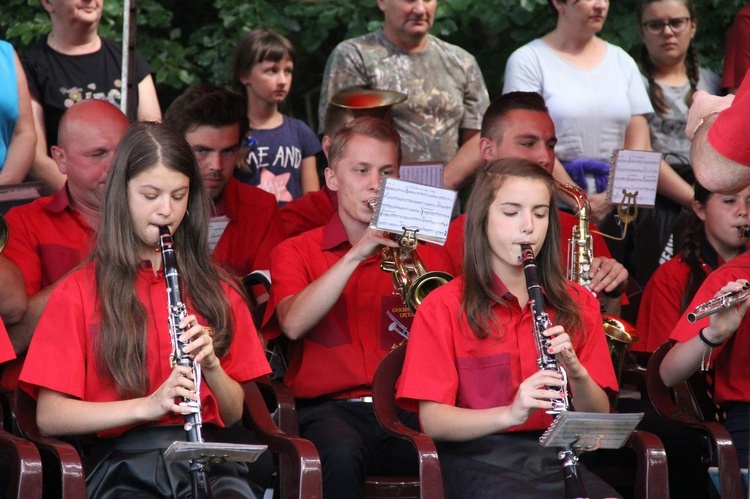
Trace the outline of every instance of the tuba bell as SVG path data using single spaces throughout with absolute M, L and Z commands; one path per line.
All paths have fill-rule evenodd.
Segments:
M 590 289 L 590 272 L 593 259 L 593 241 L 589 228 L 589 216 L 590 208 L 587 194 L 578 186 L 557 182 L 558 190 L 562 191 L 575 200 L 577 209 L 578 225 L 574 227 L 569 243 L 569 249 L 567 265 L 567 278 Z M 637 340 L 634 327 L 622 319 L 602 312 L 602 319 L 611 357 L 619 385 L 622 368 L 631 344 Z
M 414 313 L 421 304 L 423 300 L 431 291 L 453 279 L 449 273 L 441 271 L 427 271 L 425 266 L 417 250 L 418 242 L 416 235 L 417 229 L 410 229 L 403 227 L 404 232 L 396 239 L 399 244 L 397 248 L 385 247 L 382 251 L 381 270 L 391 273 L 396 291 L 402 298 L 405 305 Z

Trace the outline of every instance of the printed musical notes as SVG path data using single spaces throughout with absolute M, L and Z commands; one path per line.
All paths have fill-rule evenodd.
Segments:
M 442 245 L 446 240 L 452 212 L 456 197 L 456 192 L 451 190 L 413 183 L 394 178 L 385 178 L 380 187 L 374 212 L 370 226 L 377 229 L 393 233 L 401 234 L 405 227 L 409 229 L 418 229 L 416 235 L 419 240 L 432 242 Z
M 658 178 L 662 154 L 657 152 L 618 149 L 613 152 L 607 187 L 606 200 L 609 204 L 620 204 L 623 191 L 635 200 L 635 205 L 642 207 L 653 207 L 655 203 Z
M 399 169 L 401 180 L 439 187 L 443 187 L 443 164 L 439 162 L 417 162 L 413 163 L 402 163 Z

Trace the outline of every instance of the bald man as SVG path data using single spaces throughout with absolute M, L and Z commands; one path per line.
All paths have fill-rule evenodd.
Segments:
M 88 255 L 93 237 L 98 228 L 106 178 L 117 147 L 128 126 L 128 120 L 118 108 L 104 100 L 90 99 L 79 102 L 67 110 L 61 119 L 58 134 L 58 144 L 51 148 L 52 155 L 59 170 L 67 179 L 63 189 L 57 193 L 11 209 L 6 217 L 12 236 L 2 255 L 20 268 L 24 279 L 28 301 L 28 307 L 21 321 L 7 328 L 19 359 L 7 365 L 0 382 L 2 389 L 13 390 L 31 337 L 49 296 L 56 284 Z

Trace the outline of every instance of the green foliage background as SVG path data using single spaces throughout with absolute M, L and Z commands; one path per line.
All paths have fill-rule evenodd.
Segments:
M 138 0 L 138 48 L 156 71 L 159 96 L 163 110 L 187 85 L 202 81 L 229 86 L 231 82 L 231 55 L 235 44 L 242 33 L 259 26 L 271 27 L 291 39 L 297 50 L 294 86 L 287 111 L 314 124 L 319 87 L 326 59 L 337 42 L 379 28 L 383 21 L 375 0 L 189 0 Z M 554 26 L 554 16 L 545 0 L 439 0 L 433 34 L 466 48 L 478 59 L 492 98 L 500 93 L 505 62 L 515 48 L 549 31 Z M 717 72 L 721 71 L 725 33 L 735 14 L 747 0 L 695 0 L 699 7 L 699 31 L 696 38 L 703 64 Z M 45 35 L 50 29 L 48 17 L 37 0 L 4 0 L 0 22 L 0 36 L 14 44 L 19 51 Z M 639 44 L 634 0 L 611 0 L 610 12 L 602 37 L 634 54 Z M 107 0 L 99 34 L 118 40 L 122 39 L 122 0 Z

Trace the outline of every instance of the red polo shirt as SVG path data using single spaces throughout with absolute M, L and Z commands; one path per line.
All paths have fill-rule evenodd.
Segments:
M 284 380 L 296 397 L 305 398 L 328 396 L 335 398 L 349 398 L 370 395 L 373 374 L 381 358 L 404 339 L 395 331 L 402 327 L 409 328 L 413 317 L 398 295 L 394 295 L 394 286 L 392 276 L 380 269 L 381 257 L 379 252 L 360 264 L 350 278 L 337 302 L 321 321 L 300 340 L 291 343 L 289 351 L 290 361 Z M 271 270 L 273 282 L 264 323 L 263 334 L 270 339 L 280 334 L 274 319 L 275 308 L 281 300 L 298 293 L 328 270 L 351 249 L 342 222 L 336 213 L 327 225 L 287 240 L 278 246 L 273 254 Z M 419 253 L 428 269 L 441 269 L 441 258 L 429 245 L 419 244 Z
M 750 78 L 744 77 L 731 106 L 720 113 L 708 132 L 708 140 L 715 150 L 725 157 L 731 160 L 746 166 L 750 166 L 750 143 L 747 139 L 747 131 L 750 124 Z
M 713 349 L 712 362 L 714 373 L 714 401 L 718 404 L 729 402 L 750 402 L 750 358 L 748 354 L 748 344 L 750 344 L 750 314 L 746 314 L 740 324 L 738 330 L 721 346 Z M 724 264 L 708 276 L 695 295 L 693 300 L 672 331 L 670 338 L 682 343 L 696 336 L 701 329 L 708 326 L 710 318 L 706 317 L 690 324 L 686 317 L 697 305 L 712 299 L 718 290 L 729 282 L 740 278 L 747 279 L 750 274 L 750 253 L 745 253 Z
M 121 400 L 114 385 L 97 372 L 97 362 L 95 350 L 92 346 L 99 332 L 100 318 L 95 281 L 95 263 L 90 263 L 61 282 L 51 295 L 32 340 L 19 382 L 24 389 L 36 398 L 40 386 L 89 402 L 104 402 Z M 149 262 L 144 262 L 139 270 L 136 282 L 136 292 L 146 312 L 147 330 L 146 358 L 149 383 L 148 393 L 153 393 L 170 375 L 171 336 L 168 327 L 167 297 L 163 272 L 155 274 Z M 224 283 L 223 288 L 229 299 L 234 316 L 234 337 L 229 352 L 221 361 L 222 367 L 232 379 L 242 382 L 267 374 L 270 370 L 247 307 L 241 296 Z M 216 401 L 205 379 L 201 386 L 201 394 L 203 422 L 223 426 Z M 171 413 L 158 420 L 154 424 L 183 424 L 183 416 Z M 98 436 L 107 438 L 119 436 L 131 426 L 100 432 Z M 200 324 L 207 324 L 206 319 L 198 316 Z M 188 307 L 188 313 L 195 313 Z
M 11 236 L 3 254 L 19 268 L 24 278 L 27 295 L 31 296 L 56 282 L 83 261 L 88 255 L 94 243 L 95 231 L 84 222 L 79 213 L 71 207 L 66 186 L 57 193 L 11 209 L 6 216 Z M 0 379 L 0 389 L 7 391 L 14 391 L 25 356 L 21 356 L 15 360 L 7 364 Z
M 29 297 L 56 282 L 84 259 L 88 255 L 93 244 L 95 232 L 83 220 L 77 211 L 71 207 L 66 188 L 54 194 L 11 209 L 6 216 L 11 236 L 3 254 L 19 267 L 23 275 Z
M 338 202 L 336 192 L 330 190 L 327 186 L 323 186 L 320 190 L 310 192 L 299 198 L 293 200 L 280 209 L 281 218 L 288 237 L 292 237 L 312 229 L 324 226 L 328 223 L 338 208 Z
M 222 196 L 216 206 L 214 215 L 224 215 L 230 220 L 227 226 L 212 254 L 213 259 L 241 278 L 254 270 L 269 270 L 271 261 L 270 256 L 274 247 L 286 238 L 275 197 L 269 193 L 231 178 L 225 188 Z
M 6 362 L 16 358 L 15 352 L 10 341 L 6 328 L 2 321 L 0 321 L 0 363 Z
M 638 314 L 636 330 L 639 340 L 631 345 L 631 350 L 639 352 L 652 353 L 663 343 L 668 340 L 670 334 L 682 315 L 681 306 L 683 294 L 688 285 L 691 270 L 689 264 L 683 261 L 681 252 L 670 260 L 661 265 L 650 278 L 643 293 Z M 712 271 L 712 267 L 702 262 L 702 268 L 708 276 Z
M 533 316 L 528 304 L 521 309 L 517 300 L 499 279 L 495 280 L 498 295 L 502 297 L 504 304 L 495 303 L 493 310 L 502 325 L 502 336 L 492 335 L 480 340 L 472 331 L 461 308 L 463 277 L 456 279 L 434 291 L 424 300 L 415 317 L 397 392 L 398 404 L 415 412 L 421 399 L 458 407 L 473 409 L 483 409 L 510 405 L 514 399 L 521 383 L 539 370 L 536 361 L 538 356 L 533 333 Z M 579 305 L 585 329 L 574 336 L 573 347 L 579 359 L 597 385 L 606 390 L 617 391 L 617 384 L 609 353 L 597 300 L 588 290 L 574 283 L 569 283 L 570 294 Z M 537 411 L 522 425 L 514 427 L 507 431 L 544 430 L 552 423 L 552 417 L 543 411 Z M 554 310 L 548 306 L 548 312 L 554 324 Z
M 462 274 L 465 237 L 465 223 L 466 215 L 462 214 L 451 222 L 446 242 L 443 248 L 444 257 L 449 263 L 449 267 L 448 272 L 455 276 Z M 558 211 L 561 228 L 561 245 L 562 249 L 561 262 L 564 266 L 567 264 L 569 252 L 569 240 L 572 235 L 573 228 L 578 225 L 578 218 L 566 212 Z M 599 234 L 592 234 L 594 256 L 612 258 L 604 238 Z M 592 231 L 598 231 L 598 228 L 591 223 L 588 228 Z

